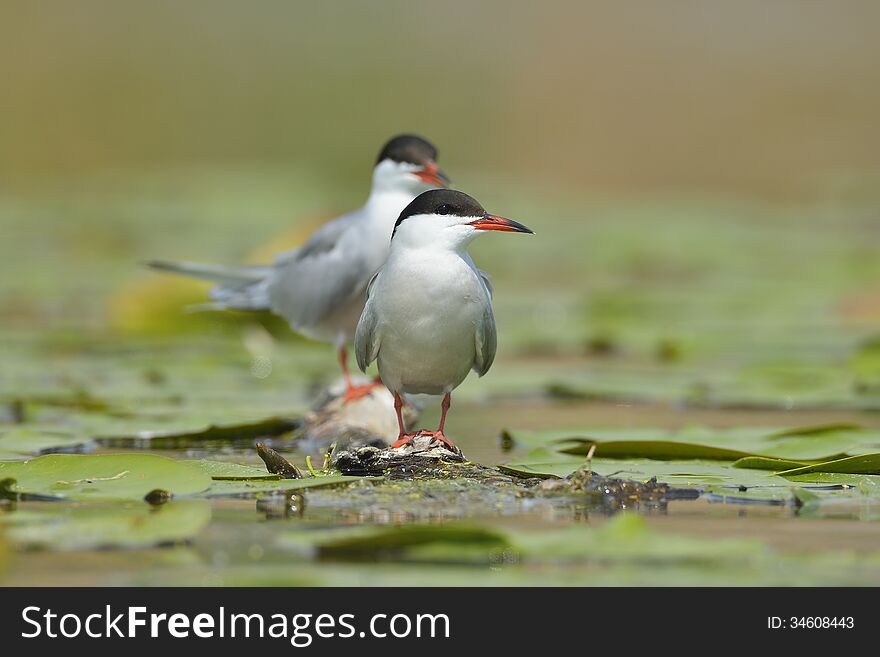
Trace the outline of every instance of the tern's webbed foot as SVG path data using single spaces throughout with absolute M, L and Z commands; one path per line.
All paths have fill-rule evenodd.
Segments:
M 392 449 L 401 447 L 411 445 L 416 437 L 421 433 L 401 434 L 395 442 L 390 446 Z
M 348 387 L 343 397 L 343 403 L 345 403 L 366 397 L 376 388 L 381 386 L 381 382 L 372 382 L 372 383 L 361 385 Z
M 391 448 L 397 448 L 413 444 L 414 439 L 420 436 L 427 436 L 432 438 L 432 442 L 438 442 L 442 443 L 454 453 L 458 453 L 458 449 L 441 431 L 435 431 L 421 430 L 415 433 L 399 435 L 398 440 L 391 445 Z
M 457 452 L 458 448 L 454 444 L 453 442 L 446 438 L 442 431 L 430 431 L 422 430 L 420 433 L 421 435 L 430 436 L 437 442 L 441 442 L 453 452 Z

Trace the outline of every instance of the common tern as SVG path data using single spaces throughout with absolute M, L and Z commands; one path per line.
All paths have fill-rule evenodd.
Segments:
M 451 404 L 451 393 L 466 377 L 472 369 L 481 377 L 490 369 L 496 353 L 496 328 L 492 306 L 492 288 L 487 275 L 476 267 L 466 248 L 473 239 L 488 231 L 532 233 L 530 229 L 515 221 L 488 213 L 475 199 L 459 191 L 446 189 L 423 192 L 402 211 L 393 229 L 389 256 L 368 287 L 368 298 L 356 330 L 355 351 L 358 364 L 363 372 L 373 361 L 377 361 L 380 378 L 393 395 L 399 430 L 394 448 L 410 444 L 417 435 L 428 435 L 452 448 L 454 444 L 444 436 L 446 416 Z M 403 403 L 402 394 L 443 395 L 442 412 L 438 430 L 407 433 L 401 413 Z
M 389 236 L 401 210 L 424 190 L 448 185 L 448 179 L 436 164 L 437 150 L 430 142 L 416 135 L 399 135 L 388 141 L 380 152 L 373 171 L 371 192 L 365 204 L 359 209 L 324 224 L 299 248 L 277 255 L 271 265 L 249 266 L 230 266 L 180 262 L 154 261 L 147 263 L 151 268 L 214 281 L 218 285 L 210 291 L 211 303 L 201 307 L 222 310 L 270 311 L 286 319 L 293 330 L 314 339 L 336 345 L 346 386 L 345 401 L 365 396 L 376 384 L 354 386 L 347 365 L 347 344 L 352 338 L 366 300 L 366 287 L 389 253 Z

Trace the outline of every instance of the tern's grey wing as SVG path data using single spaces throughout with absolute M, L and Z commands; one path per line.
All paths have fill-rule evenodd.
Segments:
M 497 346 L 497 340 L 496 327 L 492 309 L 491 302 L 487 303 L 481 319 L 476 325 L 475 338 L 475 355 L 473 369 L 479 376 L 483 376 L 490 368 L 494 360 Z
M 323 226 L 299 249 L 283 254 L 276 259 L 275 267 L 269 287 L 269 296 L 273 311 L 283 316 L 296 328 L 309 328 L 341 305 L 361 295 L 372 273 L 360 248 L 358 235 L 353 234 L 354 223 L 360 218 L 354 214 L 342 217 Z
M 481 280 L 488 294 L 490 302 L 493 296 L 494 290 L 488 275 L 486 272 L 476 267 L 469 253 L 465 253 L 462 257 L 477 274 Z
M 369 298 L 358 323 L 355 336 L 355 352 L 358 365 L 362 372 L 366 371 L 367 367 L 377 358 L 380 342 L 377 326 L 377 318 Z M 370 288 L 375 279 L 375 275 L 370 282 Z
M 493 297 L 494 289 L 487 273 L 483 270 L 477 269 L 477 272 L 481 278 L 488 292 L 490 301 Z
M 277 268 L 295 260 L 331 250 L 341 236 L 357 218 L 355 213 L 337 218 L 324 224 L 316 230 L 302 246 L 276 255 L 273 263 Z

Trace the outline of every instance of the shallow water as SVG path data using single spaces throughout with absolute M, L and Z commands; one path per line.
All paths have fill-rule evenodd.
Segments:
M 742 555 L 719 562 L 664 554 L 666 549 L 620 561 L 604 557 L 580 559 L 520 557 L 515 548 L 469 559 L 467 545 L 457 554 L 455 546 L 427 562 L 402 554 L 327 561 L 307 552 L 292 552 L 279 546 L 290 531 L 304 535 L 327 528 L 366 525 L 390 526 L 463 522 L 470 526 L 509 530 L 516 535 L 541 534 L 568 527 L 599 531 L 619 511 L 588 501 L 527 499 L 506 488 L 474 487 L 447 480 L 393 483 L 392 490 L 376 494 L 374 484 L 357 484 L 347 488 L 307 490 L 292 506 L 288 497 L 209 500 L 211 522 L 188 542 L 171 546 L 129 550 L 24 551 L 14 554 L 4 585 L 167 584 L 388 584 L 626 584 L 745 584 L 876 584 L 880 582 L 880 498 L 869 498 L 837 508 L 828 504 L 806 517 L 790 506 L 720 503 L 705 500 L 673 501 L 659 505 L 631 505 L 628 510 L 644 517 L 649 535 L 685 536 L 698 540 L 751 542 Z M 462 402 L 455 406 L 449 430 L 470 460 L 488 465 L 509 461 L 524 450 L 505 451 L 499 439 L 500 428 L 539 429 L 576 426 L 671 427 L 700 423 L 715 426 L 741 426 L 748 420 L 764 427 L 856 421 L 864 426 L 880 426 L 877 415 L 847 412 L 819 413 L 815 412 L 695 410 L 656 405 L 537 401 Z M 226 447 L 155 451 L 178 458 L 219 457 L 226 461 L 260 464 L 252 448 Z M 46 506 L 39 502 L 19 502 L 5 513 L 30 512 Z M 434 422 L 436 410 L 428 409 L 422 420 L 428 427 Z M 51 502 L 54 508 L 75 508 L 83 505 Z M 287 452 L 291 459 L 302 464 L 302 454 Z

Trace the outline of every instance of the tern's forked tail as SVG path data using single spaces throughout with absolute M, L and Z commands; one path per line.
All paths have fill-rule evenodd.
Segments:
M 211 303 L 199 306 L 200 309 L 224 309 L 258 311 L 270 309 L 267 280 L 273 268 L 266 265 L 235 265 L 231 266 L 184 262 L 156 261 L 145 262 L 148 267 L 157 270 L 212 281 L 218 284 L 210 292 Z

